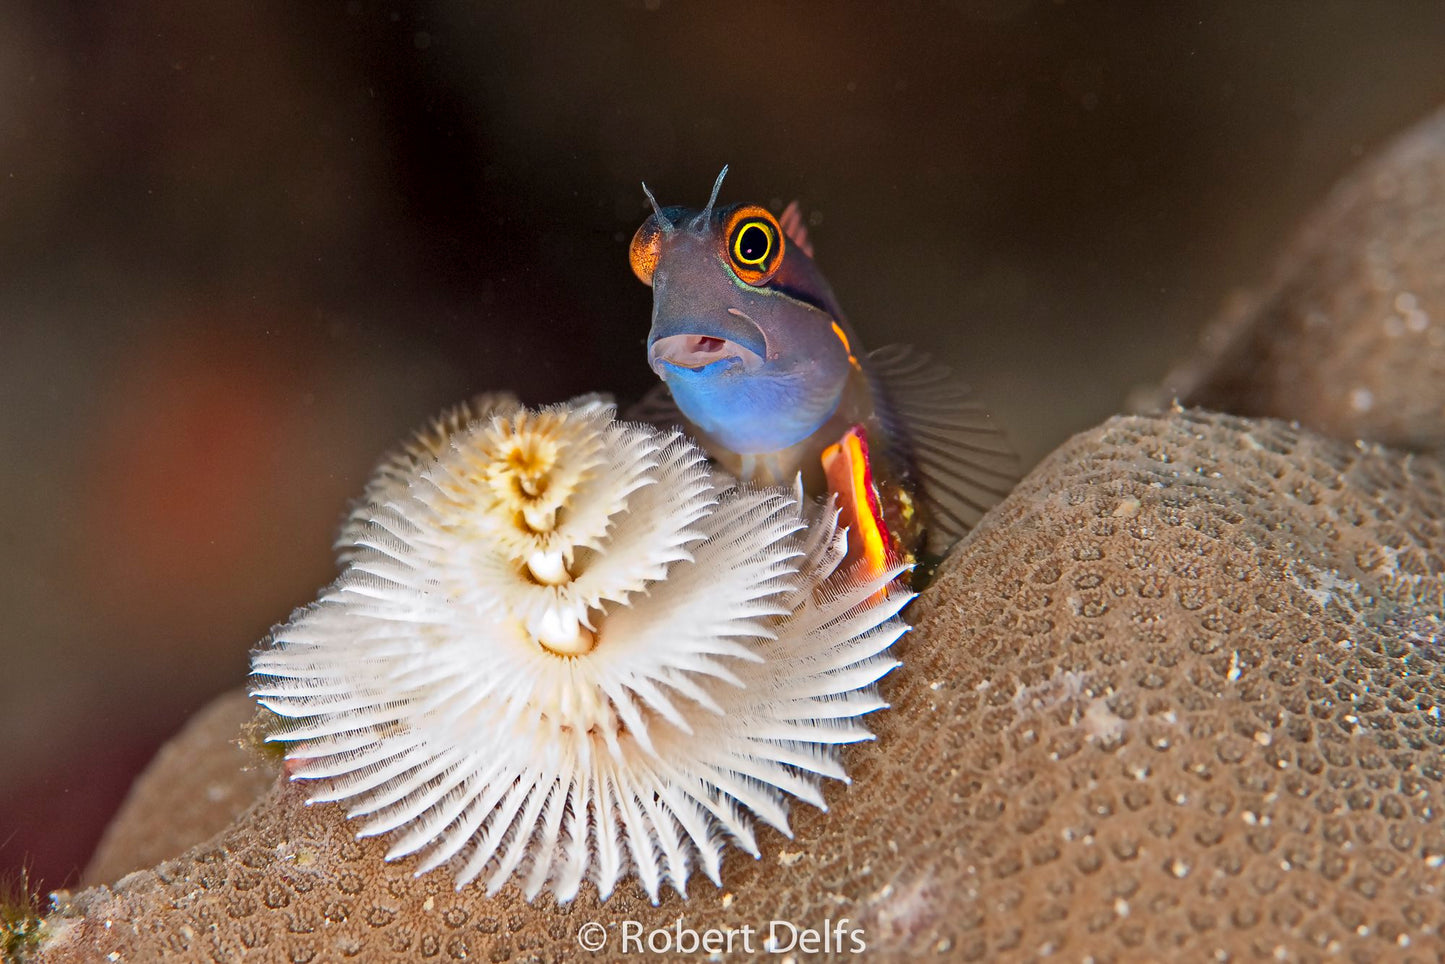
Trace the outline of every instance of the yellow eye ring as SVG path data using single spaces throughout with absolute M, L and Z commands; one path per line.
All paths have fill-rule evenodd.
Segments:
M 734 260 L 740 264 L 753 268 L 764 265 L 771 254 L 774 243 L 774 236 L 767 222 L 759 220 L 749 220 L 738 227 L 733 235 L 732 250 Z
M 735 211 L 726 219 L 724 234 L 727 255 L 735 272 L 742 281 L 755 286 L 762 285 L 772 278 L 780 266 L 784 253 L 784 243 L 782 231 L 776 220 L 766 209 L 750 204 Z

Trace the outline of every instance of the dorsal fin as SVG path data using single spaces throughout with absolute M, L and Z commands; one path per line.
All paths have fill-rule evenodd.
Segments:
M 788 204 L 781 215 L 779 223 L 788 240 L 803 251 L 811 259 L 814 255 L 813 248 L 809 239 L 798 202 L 794 200 Z

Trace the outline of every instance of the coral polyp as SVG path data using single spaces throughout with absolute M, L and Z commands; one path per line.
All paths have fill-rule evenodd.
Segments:
M 384 463 L 342 533 L 343 573 L 317 602 L 297 612 L 254 658 L 252 695 L 284 720 L 270 738 L 289 742 L 292 777 L 319 782 L 311 801 L 344 801 L 362 836 L 393 834 L 388 860 L 418 854 L 417 874 L 448 864 L 459 888 L 481 878 L 490 892 L 515 878 L 529 899 L 548 889 L 565 902 L 590 878 L 604 898 L 629 871 L 655 902 L 664 883 L 683 893 L 694 868 L 718 884 L 728 840 L 756 856 L 756 821 L 787 831 L 789 797 L 823 807 L 822 779 L 846 780 L 838 748 L 871 737 L 861 718 L 884 706 L 873 685 L 897 664 L 886 652 L 906 627 L 896 615 L 911 596 L 896 585 L 897 569 L 869 578 L 839 568 L 847 546 L 831 509 L 804 511 L 791 492 L 736 487 L 713 475 L 703 454 L 680 435 L 616 421 L 611 404 L 587 399 L 534 412 L 505 400 L 453 411 Z

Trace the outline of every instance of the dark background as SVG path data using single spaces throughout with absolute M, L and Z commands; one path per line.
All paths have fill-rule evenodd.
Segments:
M 1445 100 L 1445 8 L 1437 3 L 1084 3 L 1020 0 L 943 3 L 684 3 L 673 0 L 580 0 L 574 4 L 296 0 L 80 3 L 9 0 L 0 6 L 0 748 L 0 869 L 26 865 L 44 887 L 71 882 L 133 776 L 167 735 L 212 694 L 242 684 L 249 647 L 333 575 L 329 538 L 375 456 L 433 410 L 478 390 L 511 387 L 534 402 L 605 388 L 628 400 L 652 384 L 643 353 L 650 298 L 628 271 L 625 245 L 646 210 L 637 182 L 645 177 L 664 203 L 700 204 L 721 164 L 733 165 L 723 201 L 804 202 L 821 263 L 866 342 L 921 342 L 962 369 L 990 402 L 1030 464 L 1069 434 L 1119 410 L 1130 387 L 1157 378 L 1234 288 L 1258 282 L 1297 220 L 1356 158 Z

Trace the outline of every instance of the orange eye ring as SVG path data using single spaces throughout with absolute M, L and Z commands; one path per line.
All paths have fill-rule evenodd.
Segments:
M 650 287 L 660 254 L 660 245 L 663 232 L 655 215 L 650 217 L 639 227 L 632 240 L 629 250 L 629 259 L 632 270 L 638 279 Z
M 784 236 L 776 219 L 763 207 L 748 204 L 733 212 L 727 218 L 722 236 L 728 261 L 737 276 L 750 285 L 759 286 L 770 280 L 781 265 L 784 253 Z

